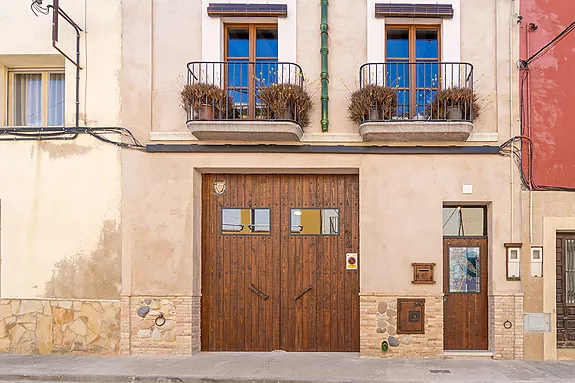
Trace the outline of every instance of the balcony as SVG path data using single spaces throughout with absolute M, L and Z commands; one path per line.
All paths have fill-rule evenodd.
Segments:
M 251 62 L 235 60 L 226 62 L 192 62 L 187 65 L 187 82 L 182 92 L 182 103 L 187 115 L 187 127 L 198 140 L 237 141 L 299 141 L 303 134 L 303 127 L 309 123 L 309 111 L 311 107 L 311 101 L 304 88 L 304 77 L 300 66 L 296 64 L 270 61 Z
M 473 90 L 473 66 L 468 63 L 457 63 L 430 61 L 407 62 L 392 61 L 388 62 L 364 64 L 360 69 L 360 90 L 354 93 L 350 108 L 354 108 L 355 116 L 360 125 L 360 133 L 364 141 L 424 142 L 429 141 L 466 141 L 473 129 L 473 120 L 479 109 L 477 98 Z

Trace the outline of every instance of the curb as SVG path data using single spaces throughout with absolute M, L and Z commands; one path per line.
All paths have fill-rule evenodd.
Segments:
M 151 376 L 115 375 L 116 376 L 104 375 L 79 375 L 75 374 L 51 375 L 42 375 L 10 374 L 0 375 L 0 382 L 40 382 L 95 383 L 132 383 L 136 382 L 141 383 L 337 383 L 355 383 L 368 382 L 373 383 L 373 381 L 351 380 L 317 380 L 270 378 L 219 378 L 197 377 L 183 377 Z M 420 382 L 408 382 L 406 381 L 402 383 L 422 383 Z M 378 381 L 378 383 L 386 383 L 386 381 Z

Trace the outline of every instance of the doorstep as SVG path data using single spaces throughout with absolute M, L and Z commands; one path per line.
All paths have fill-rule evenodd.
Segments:
M 472 350 L 447 350 L 443 352 L 444 358 L 489 358 L 487 359 L 493 358 L 494 354 L 492 351 Z

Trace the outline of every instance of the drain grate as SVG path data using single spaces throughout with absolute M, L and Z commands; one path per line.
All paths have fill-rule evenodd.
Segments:
M 430 371 L 431 373 L 440 374 L 447 374 L 451 373 L 450 370 L 440 369 L 431 369 Z

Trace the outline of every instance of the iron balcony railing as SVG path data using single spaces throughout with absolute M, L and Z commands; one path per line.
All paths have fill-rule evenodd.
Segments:
M 361 89 L 365 91 L 363 101 L 371 103 L 365 115 L 364 122 L 373 121 L 463 121 L 472 122 L 477 111 L 477 101 L 473 91 L 473 65 L 468 63 L 427 61 L 409 62 L 397 61 L 378 63 L 368 63 L 361 66 L 359 76 Z
M 304 76 L 301 67 L 295 63 L 271 61 L 262 61 L 252 62 L 236 60 L 224 62 L 191 62 L 187 64 L 187 86 L 184 91 L 186 94 L 182 104 L 186 110 L 188 121 L 209 120 L 274 120 L 292 121 L 302 125 L 302 115 L 298 109 L 298 105 L 290 97 L 293 92 L 293 87 L 304 88 Z

